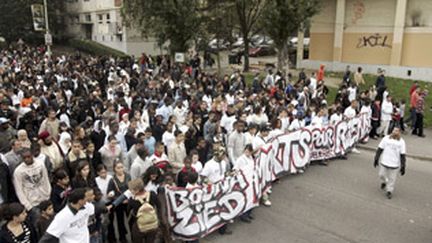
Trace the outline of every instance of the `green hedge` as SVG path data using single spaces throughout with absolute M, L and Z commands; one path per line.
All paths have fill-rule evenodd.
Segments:
M 88 54 L 104 56 L 102 55 L 111 55 L 117 57 L 128 57 L 125 53 L 103 45 L 93 41 L 89 40 L 73 39 L 69 40 L 69 45 L 80 51 L 88 53 Z

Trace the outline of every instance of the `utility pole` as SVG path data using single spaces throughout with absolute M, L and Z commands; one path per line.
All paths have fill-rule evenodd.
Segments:
M 51 49 L 52 41 L 52 37 L 50 33 L 49 28 L 48 13 L 47 0 L 44 0 L 44 4 L 45 20 L 45 26 L 46 30 L 45 39 L 45 43 L 47 47 L 47 52 L 48 56 L 51 56 Z

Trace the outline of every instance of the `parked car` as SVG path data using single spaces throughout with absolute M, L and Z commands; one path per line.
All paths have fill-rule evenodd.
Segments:
M 244 45 L 244 41 L 242 37 L 239 37 L 231 46 L 234 48 L 242 47 Z
M 217 40 L 218 39 L 212 39 L 208 44 L 208 46 L 210 49 L 217 50 L 218 46 L 217 45 L 219 41 L 219 50 L 223 50 L 227 49 L 227 48 L 229 44 L 229 42 L 221 39 Z
M 257 47 L 253 47 L 249 49 L 249 56 L 253 57 L 264 56 L 268 56 L 276 54 L 276 51 L 272 46 L 268 45 L 261 45 Z
M 290 43 L 292 46 L 296 48 L 297 47 L 298 39 L 297 37 L 293 37 L 292 39 L 291 37 Z M 306 37 L 303 42 L 305 47 L 309 46 L 310 40 L 311 39 Z

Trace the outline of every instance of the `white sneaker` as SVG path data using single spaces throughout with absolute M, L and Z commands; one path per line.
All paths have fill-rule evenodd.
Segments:
M 360 154 L 360 152 L 357 148 L 353 148 L 352 151 L 353 153 Z
M 272 193 L 272 189 L 270 187 L 267 191 L 268 194 L 271 194 Z
M 303 169 L 299 169 L 298 172 L 299 174 L 303 174 L 304 172 L 304 170 Z
M 263 201 L 263 205 L 264 205 L 268 207 L 272 206 L 271 205 L 271 201 L 269 200 L 265 200 Z

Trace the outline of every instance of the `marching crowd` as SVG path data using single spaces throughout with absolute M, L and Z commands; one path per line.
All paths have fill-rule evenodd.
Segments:
M 353 117 L 360 112 L 367 112 L 371 119 L 371 138 L 389 134 L 393 127 L 405 128 L 404 122 L 405 101 L 396 101 L 387 90 L 384 73 L 380 73 L 375 86 L 361 91 L 358 86 L 364 83 L 361 67 L 353 75 L 348 67 L 334 102 L 327 105 L 328 90 L 324 81 L 324 66 L 308 77 L 303 70 L 296 80 L 288 74 L 269 70 L 263 75 L 258 72 L 249 86 L 240 70 L 221 77 L 201 70 L 199 56 L 194 56 L 188 64 L 173 63 L 167 56 L 152 57 L 143 54 L 139 59 L 85 56 L 80 53 L 47 57 L 44 48 L 21 46 L 2 50 L 0 56 L 0 196 L 2 226 L 0 230 L 0 243 L 66 242 L 128 242 L 170 242 L 170 234 L 160 224 L 163 208 L 157 196 L 167 187 L 176 186 L 190 188 L 219 181 L 231 172 L 253 166 L 253 157 L 260 147 L 275 136 L 307 126 L 323 126 Z M 422 129 L 425 91 L 414 85 L 411 91 L 410 116 L 414 134 L 424 136 Z M 250 211 L 240 217 L 241 221 L 249 224 L 254 217 Z M 270 190 L 263 195 L 262 204 L 271 207 Z M 218 230 L 222 234 L 232 233 L 226 225 Z

